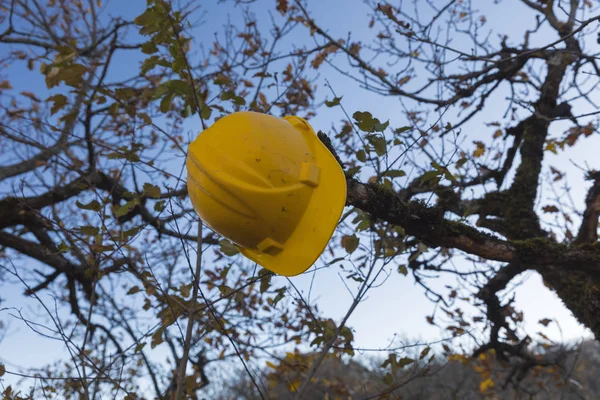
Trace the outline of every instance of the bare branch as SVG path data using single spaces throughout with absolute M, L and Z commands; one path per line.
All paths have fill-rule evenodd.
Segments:
M 593 180 L 592 186 L 589 190 L 586 199 L 586 206 L 578 234 L 575 243 L 592 243 L 598 240 L 598 226 L 600 214 L 600 172 L 596 172 L 589 175 L 589 179 Z

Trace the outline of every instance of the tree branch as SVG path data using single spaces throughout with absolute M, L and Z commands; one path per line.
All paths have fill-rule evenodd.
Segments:
M 364 184 L 352 179 L 347 179 L 348 197 L 347 204 L 357 207 L 377 218 L 403 227 L 407 233 L 430 245 L 456 248 L 472 254 L 492 260 L 510 262 L 516 258 L 516 249 L 508 242 L 481 232 L 474 228 L 459 222 L 444 219 L 444 211 L 436 207 L 429 207 L 419 201 L 403 202 L 396 193 L 381 185 L 375 184 Z
M 589 179 L 593 180 L 592 186 L 589 190 L 586 199 L 586 206 L 578 234 L 575 243 L 583 244 L 584 243 L 593 243 L 599 238 L 597 233 L 600 214 L 600 172 L 595 172 L 589 175 Z

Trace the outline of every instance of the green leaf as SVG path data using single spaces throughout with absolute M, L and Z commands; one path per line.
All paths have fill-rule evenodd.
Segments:
M 156 45 L 152 42 L 147 42 L 143 44 L 142 43 L 141 49 L 144 54 L 152 54 L 158 52 L 158 49 Z
M 114 216 L 118 218 L 127 214 L 134 209 L 135 206 L 138 205 L 139 201 L 136 197 L 134 199 L 127 202 L 123 205 L 121 206 L 113 207 Z
M 380 368 L 385 368 L 389 365 L 395 365 L 396 363 L 396 355 L 392 353 L 393 354 L 389 354 L 388 358 L 384 360 L 384 361 L 380 366 Z
M 457 169 L 460 168 L 468 161 L 466 157 L 462 157 L 456 162 L 455 166 Z
M 373 119 L 371 113 L 367 112 L 354 112 L 353 116 L 359 129 L 366 132 L 371 132 L 373 127 Z
M 57 250 L 61 253 L 67 252 L 71 249 L 70 248 L 65 242 L 61 242 L 57 247 Z
M 87 225 L 85 226 L 81 226 L 75 229 L 78 233 L 89 236 L 97 236 L 99 233 L 99 228 Z
M 144 183 L 143 189 L 144 193 L 147 197 L 154 198 L 160 198 L 161 192 L 160 188 L 158 186 L 150 184 L 151 183 Z
M 231 79 L 224 75 L 220 75 L 214 80 L 214 84 L 220 86 L 228 85 L 231 81 Z M 257 76 L 256 74 L 255 76 Z
M 118 102 L 116 102 L 112 104 L 111 105 L 109 108 L 109 112 L 112 116 L 116 116 L 118 115 L 120 106 Z
M 191 89 L 189 85 L 186 81 L 182 80 L 174 79 L 161 83 L 153 94 L 152 99 L 155 100 L 160 98 L 166 95 L 171 95 L 172 99 L 176 95 L 184 96 L 185 97 L 189 95 L 191 91 L 189 90 Z
M 346 177 L 351 178 L 358 174 L 361 170 L 361 168 L 360 166 L 356 166 L 356 167 L 349 168 L 345 173 Z
M 191 106 L 190 104 L 186 104 L 181 110 L 180 113 L 182 117 L 186 118 L 192 115 L 193 111 Z
M 222 239 L 219 243 L 220 247 L 220 251 L 227 256 L 234 256 L 238 254 L 239 254 L 239 249 L 229 241 L 225 239 Z
M 163 83 L 163 85 L 167 86 L 169 90 L 180 95 L 186 95 L 190 93 L 191 86 L 185 81 L 183 80 L 171 80 Z
M 223 296 L 229 296 L 234 290 L 230 287 L 226 285 L 219 285 L 218 288 L 220 292 Z
M 132 295 L 141 291 L 143 290 L 138 286 L 134 286 L 130 288 L 126 294 L 128 295 Z
M 366 154 L 364 150 L 359 150 L 356 154 L 357 159 L 362 162 L 366 162 L 367 159 Z
M 166 201 L 164 200 L 159 200 L 161 201 L 157 201 L 154 206 L 154 210 L 158 212 L 162 212 L 165 208 Z
M 125 102 L 136 96 L 136 91 L 132 88 L 129 87 L 125 88 L 120 88 L 115 90 L 115 97 L 119 100 L 125 101 Z
M 230 100 L 235 104 L 239 106 L 241 106 L 246 105 L 246 101 L 247 100 L 242 97 L 235 94 L 236 93 L 228 89 L 228 91 L 221 93 L 221 100 L 225 101 Z
M 333 100 L 329 101 L 326 100 L 325 103 L 326 106 L 329 107 L 333 107 L 340 104 L 342 97 L 335 97 Z
M 152 335 L 151 344 L 151 348 L 153 349 L 157 346 L 164 342 L 163 334 L 165 329 L 161 327 Z
M 157 7 L 146 8 L 145 12 L 138 16 L 134 20 L 134 24 L 145 27 L 154 26 L 158 26 L 161 22 L 165 22 L 165 14 L 160 12 L 160 9 Z
M 137 234 L 142 228 L 142 226 L 138 226 L 122 232 L 122 236 L 125 238 L 128 238 Z
M 336 333 L 336 329 L 337 329 L 335 322 L 331 319 L 326 319 L 328 320 L 323 321 L 323 334 L 326 339 L 330 339 L 334 337 Z
M 405 127 L 396 128 L 394 131 L 394 133 L 399 134 L 403 133 L 412 129 L 411 128 L 410 126 L 403 126 Z
M 437 170 L 433 170 L 425 173 L 421 176 L 421 182 L 424 183 L 428 182 L 429 181 L 442 175 L 443 172 Z
M 158 56 L 154 55 L 148 58 L 142 63 L 141 70 L 142 75 L 144 75 L 149 71 L 156 67 L 157 66 L 170 67 L 171 65 L 168 61 Z
M 384 138 L 380 136 L 376 135 L 371 135 L 367 137 L 368 141 L 373 145 L 375 151 L 378 156 L 382 156 L 386 154 L 386 142 Z
M 442 169 L 445 168 L 438 163 L 434 161 L 431 161 L 430 165 L 435 169 L 438 171 L 444 170 Z
M 439 174 L 444 175 L 444 177 L 454 183 L 458 183 L 456 179 L 453 175 L 447 168 L 447 167 L 441 165 L 434 161 L 431 162 L 432 167 L 436 169 L 437 170 Z
M 142 351 L 142 350 L 146 345 L 146 343 L 140 343 L 136 345 L 134 349 L 134 353 L 138 353 L 138 352 Z
M 271 279 L 273 275 L 272 272 L 263 268 L 263 269 L 260 270 L 258 274 L 260 278 L 260 292 L 261 294 L 265 292 L 269 289 L 271 283 Z
M 383 175 L 392 178 L 404 177 L 406 174 L 404 171 L 400 170 L 389 170 Z
M 88 210 L 96 211 L 100 211 L 102 207 L 100 203 L 98 201 L 94 200 L 87 204 L 80 203 L 77 199 L 76 204 L 76 206 L 81 209 Z
M 242 106 L 246 104 L 246 100 L 243 97 L 239 96 L 234 96 L 233 98 L 233 102 L 235 105 L 239 105 Z
M 148 125 L 152 125 L 152 120 L 148 114 L 144 113 L 140 113 L 138 114 L 141 119 L 142 119 L 144 123 Z
M 354 252 L 358 247 L 359 243 L 359 238 L 355 235 L 354 234 L 350 236 L 343 236 L 341 242 L 342 247 L 350 254 Z
M 389 120 L 382 124 L 377 118 L 374 118 L 370 112 L 354 112 L 353 116 L 356 122 L 357 127 L 362 131 L 367 132 L 382 132 L 386 129 L 389 124 Z
M 168 112 L 171 108 L 173 97 L 174 99 L 174 95 L 175 94 L 172 93 L 165 95 L 162 99 L 160 103 L 159 110 L 164 113 Z
M 394 383 L 393 375 L 389 372 L 384 375 L 383 381 L 386 385 L 390 385 Z
M 368 218 L 364 218 L 356 227 L 356 231 L 363 231 L 369 228 L 371 224 L 370 220 Z
M 374 128 L 376 132 L 382 132 L 386 130 L 389 125 L 389 120 L 384 123 L 379 123 L 377 119 L 374 120 L 377 121 L 377 122 L 374 127 Z
M 225 91 L 221 94 L 220 99 L 224 101 L 232 99 L 235 95 L 235 93 L 231 91 Z
M 458 182 L 457 180 L 451 172 L 446 168 L 445 167 L 443 172 L 445 177 L 445 178 L 455 184 L 458 184 Z
M 415 360 L 407 357 L 403 357 L 402 359 L 398 360 L 397 364 L 399 368 L 402 368 L 415 362 Z
M 140 160 L 140 155 L 136 152 L 139 151 L 139 147 L 134 145 L 131 149 L 124 146 L 117 148 L 118 151 L 107 154 L 107 159 L 126 159 L 132 162 L 136 162 Z
M 353 340 L 354 336 L 352 330 L 346 326 L 343 326 L 340 331 L 340 335 L 345 338 L 346 341 L 350 341 Z
M 191 290 L 193 286 L 192 284 L 181 284 L 180 288 L 179 288 L 181 295 L 185 298 L 189 297 L 191 293 Z
M 202 106 L 201 111 L 201 118 L 205 120 L 209 119 L 211 115 L 212 111 L 211 107 L 210 107 L 205 104 L 205 105 Z
M 284 287 L 277 290 L 278 294 L 277 295 L 273 300 L 273 306 L 274 306 L 280 301 L 284 298 L 286 289 L 285 287 Z
M 406 276 L 407 276 L 408 272 L 406 265 L 403 264 L 398 266 L 398 272 L 403 275 Z

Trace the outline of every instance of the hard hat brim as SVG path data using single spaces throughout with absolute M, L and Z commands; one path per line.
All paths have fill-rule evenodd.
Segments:
M 313 191 L 310 201 L 295 232 L 288 238 L 282 251 L 274 256 L 252 249 L 240 248 L 240 252 L 246 257 L 267 269 L 284 276 L 295 276 L 304 272 L 314 264 L 326 247 L 336 228 L 345 206 L 346 198 L 346 180 L 342 169 L 335 158 L 315 134 L 315 141 L 316 163 L 320 170 L 320 183 Z

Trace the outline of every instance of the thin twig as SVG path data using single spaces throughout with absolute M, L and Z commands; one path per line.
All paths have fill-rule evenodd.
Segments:
M 198 297 L 199 281 L 202 263 L 202 234 L 203 224 L 201 220 L 198 223 L 197 246 L 197 251 L 196 264 L 193 285 L 193 291 L 192 298 L 188 312 L 189 318 L 187 326 L 182 358 L 181 358 L 177 377 L 176 394 L 175 399 L 178 400 L 182 398 L 185 381 L 187 363 L 191 344 L 193 329 L 196 313 L 196 305 Z

